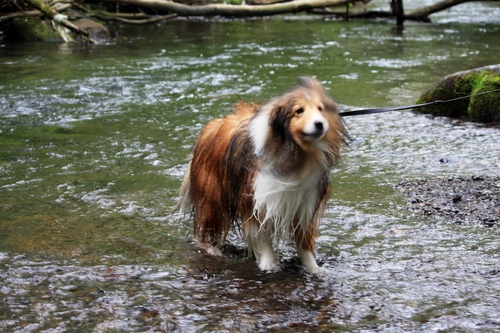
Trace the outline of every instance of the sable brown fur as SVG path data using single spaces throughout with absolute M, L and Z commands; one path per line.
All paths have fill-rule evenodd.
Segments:
M 234 108 L 234 113 L 221 119 L 215 119 L 208 124 L 202 132 L 194 148 L 192 159 L 188 168 L 189 173 L 185 177 L 181 191 L 184 203 L 188 202 L 191 206 L 195 221 L 194 232 L 201 242 L 213 246 L 217 246 L 224 242 L 232 222 L 236 222 L 240 217 L 238 207 L 246 207 L 251 210 L 252 202 L 252 192 L 251 185 L 253 180 L 252 176 L 256 169 L 253 147 L 248 137 L 248 122 L 255 113 L 257 105 L 247 105 L 239 102 Z

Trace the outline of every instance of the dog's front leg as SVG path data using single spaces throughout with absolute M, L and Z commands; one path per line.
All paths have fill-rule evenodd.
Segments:
M 301 247 L 299 246 L 297 250 L 298 253 L 302 263 L 309 271 L 314 273 L 321 270 L 320 268 L 317 264 L 313 252 L 309 250 L 305 250 Z
M 246 237 L 249 249 L 249 251 L 255 255 L 259 268 L 263 271 L 274 271 L 279 269 L 279 262 L 276 258 L 273 247 L 272 242 L 265 229 L 259 227 L 259 222 L 254 219 L 249 219 L 244 225 L 244 230 Z
M 297 228 L 295 238 L 296 236 L 296 240 L 297 252 L 300 258 L 303 265 L 311 272 L 315 273 L 321 271 L 321 268 L 317 265 L 314 254 L 314 251 L 316 239 L 316 235 L 315 228 L 311 225 L 310 229 L 305 232 L 301 228 Z

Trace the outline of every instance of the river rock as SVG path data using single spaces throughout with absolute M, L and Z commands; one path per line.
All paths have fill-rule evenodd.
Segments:
M 416 103 L 418 104 L 436 101 L 437 100 L 446 100 L 493 90 L 500 89 L 500 64 L 459 72 L 446 76 L 432 86 L 419 97 Z M 500 123 L 500 91 L 476 96 L 448 103 L 433 105 L 417 109 L 418 112 L 427 113 L 438 116 L 444 116 L 456 118 L 464 118 L 469 121 L 487 123 Z
M 110 33 L 108 29 L 104 25 L 100 23 L 87 18 L 82 18 L 73 22 L 76 26 L 83 30 L 89 32 L 91 39 L 98 43 L 102 43 L 108 41 L 110 38 Z

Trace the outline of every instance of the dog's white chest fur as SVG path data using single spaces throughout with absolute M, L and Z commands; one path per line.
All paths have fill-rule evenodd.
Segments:
M 254 216 L 261 222 L 261 228 L 265 228 L 267 234 L 279 242 L 288 239 L 294 235 L 295 229 L 302 225 L 305 230 L 313 218 L 317 207 L 318 200 L 316 187 L 321 175 L 315 174 L 308 175 L 307 180 L 295 179 L 287 181 L 278 179 L 274 176 L 264 171 L 257 174 L 254 185 Z

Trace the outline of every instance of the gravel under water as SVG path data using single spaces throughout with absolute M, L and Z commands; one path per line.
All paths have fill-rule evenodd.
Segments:
M 408 202 L 409 209 L 430 217 L 436 217 L 452 221 L 456 223 L 479 223 L 488 226 L 493 226 L 498 224 L 500 220 L 500 177 L 473 176 L 465 178 L 460 177 L 405 180 L 400 183 L 397 187 L 402 192 L 409 197 Z

